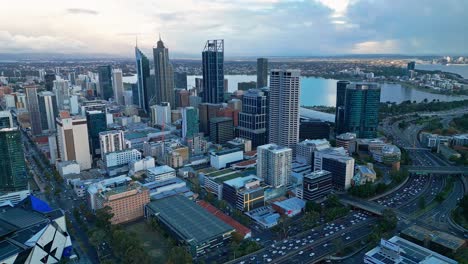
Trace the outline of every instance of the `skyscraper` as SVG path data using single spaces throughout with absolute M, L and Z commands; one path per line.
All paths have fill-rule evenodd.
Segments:
M 108 100 L 114 96 L 113 92 L 112 83 L 112 69 L 110 65 L 107 65 L 103 66 L 99 66 L 98 68 L 99 88 L 98 96 L 105 100 Z
M 414 72 L 416 63 L 415 61 L 411 61 L 407 63 L 407 71 L 411 71 L 412 69 Z
M 198 134 L 199 130 L 199 126 L 198 109 L 197 109 L 193 107 L 184 107 L 182 111 L 182 137 L 185 138 L 191 138 Z
M 35 86 L 25 86 L 26 97 L 27 101 L 27 107 L 30 117 L 31 127 L 31 131 L 33 135 L 40 135 L 42 132 L 41 119 L 38 101 L 37 91 L 37 87 Z
M 124 98 L 123 91 L 124 93 L 123 82 L 123 77 L 122 70 L 120 69 L 113 69 L 112 74 L 112 84 L 114 95 L 114 100 L 117 104 L 124 105 Z
M 137 74 L 137 85 L 138 89 L 136 95 L 134 92 L 134 102 L 135 100 L 139 103 L 137 105 L 146 112 L 149 113 L 149 101 L 150 99 L 148 91 L 149 88 L 147 84 L 147 80 L 150 76 L 150 63 L 148 59 L 142 52 L 142 51 L 137 48 L 139 47 L 135 47 L 136 64 Z
M 53 73 L 46 73 L 44 77 L 45 87 L 46 90 L 48 91 L 52 91 L 53 87 L 53 83 L 56 79 L 56 75 Z
M 80 166 L 80 170 L 86 170 L 91 168 L 91 158 L 88 137 L 87 121 L 85 117 L 75 116 L 71 117 L 68 113 L 64 112 L 56 118 L 57 132 L 57 144 L 59 157 L 61 161 L 75 160 Z
M 272 70 L 270 77 L 269 108 L 269 143 L 273 143 L 293 149 L 295 148 L 295 144 L 299 141 L 299 107 L 300 85 L 300 70 Z
M 267 143 L 266 131 L 268 122 L 267 109 L 267 101 L 268 99 L 264 92 L 258 89 L 251 89 L 246 92 L 243 96 L 242 101 L 242 112 L 239 113 L 239 126 L 237 127 L 238 135 L 239 137 L 249 139 L 252 141 L 252 147 L 256 148 L 258 146 L 263 145 Z
M 24 190 L 28 188 L 26 169 L 24 158 L 23 149 L 21 141 L 21 134 L 18 128 L 1 128 L 0 133 L 0 191 L 15 191 Z
M 100 140 L 99 136 L 101 132 L 107 131 L 106 113 L 103 111 L 87 111 L 86 113 L 87 131 L 88 129 L 89 143 L 91 153 L 94 157 L 101 154 L 100 147 Z
M 174 82 L 175 88 L 180 88 L 186 90 L 187 88 L 187 73 L 185 72 L 174 72 Z
M 153 49 L 154 60 L 155 78 L 155 95 L 156 103 L 169 102 L 171 106 L 175 106 L 174 97 L 174 78 L 172 65 L 169 60 L 169 56 L 168 49 L 164 45 L 163 41 L 160 38 L 156 45 Z
M 355 133 L 358 138 L 374 138 L 377 136 L 377 132 L 379 113 L 380 95 L 381 91 L 379 86 L 377 84 L 367 83 L 355 83 L 347 86 L 346 91 L 344 110 L 344 120 L 343 128 L 344 132 L 348 132 Z
M 202 53 L 202 60 L 203 82 L 203 102 L 210 103 L 222 103 L 224 100 L 224 40 L 208 40 Z
M 257 61 L 257 88 L 261 88 L 269 86 L 268 85 L 268 59 L 266 58 L 258 58 Z
M 337 82 L 336 103 L 335 107 L 336 107 L 335 117 L 336 133 L 339 134 L 343 133 L 343 127 L 340 127 L 339 124 L 343 125 L 342 119 L 343 121 L 344 117 L 344 108 L 346 92 L 346 88 L 350 83 L 349 81 L 345 81 L 341 80 Z
M 285 147 L 279 146 L 275 144 L 268 144 L 257 147 L 257 176 L 264 178 L 266 183 L 275 188 L 288 186 L 290 180 L 292 159 L 292 149 Z
M 39 107 L 41 124 L 42 132 L 45 133 L 52 132 L 56 130 L 55 123 L 55 119 L 58 114 L 57 98 L 55 94 L 48 91 L 38 92 L 38 103 Z
M 209 138 L 211 142 L 213 142 L 217 144 L 226 144 L 226 143 L 234 138 L 234 131 L 233 122 L 232 118 L 226 117 L 216 117 L 209 120 L 210 130 Z
M 55 95 L 56 95 L 57 107 L 59 110 L 65 110 L 70 111 L 70 102 L 71 92 L 69 86 L 69 82 L 66 80 L 57 80 L 53 82 L 53 83 Z M 54 119 L 52 120 L 55 120 L 55 116 Z

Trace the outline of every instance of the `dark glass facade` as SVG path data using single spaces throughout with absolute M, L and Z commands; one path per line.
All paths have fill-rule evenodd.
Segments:
M 28 186 L 27 181 L 27 176 L 24 156 L 23 151 L 23 146 L 21 140 L 21 135 L 19 130 L 15 128 L 6 128 L 0 130 L 0 191 L 13 191 L 26 190 Z
M 261 88 L 269 86 L 268 85 L 268 59 L 264 58 L 258 58 L 257 61 L 257 88 Z
M 110 100 L 108 99 L 113 98 L 114 94 L 112 84 L 112 68 L 109 64 L 104 66 L 99 66 L 98 68 L 98 72 L 99 84 L 100 90 L 98 96 L 105 100 Z
M 336 102 L 336 106 L 335 104 L 336 109 L 335 118 L 335 122 L 337 134 L 339 134 L 343 133 L 343 124 L 341 120 L 343 119 L 343 112 L 342 110 L 340 114 L 340 109 L 343 109 L 345 103 L 346 89 L 346 87 L 351 83 L 348 81 L 338 81 L 337 83 Z M 338 125 L 341 124 L 341 126 Z
M 174 72 L 174 82 L 175 88 L 187 89 L 187 73 L 185 72 Z
M 210 126 L 210 133 L 209 138 L 211 142 L 218 144 L 226 144 L 226 143 L 234 138 L 233 123 L 233 122 L 232 118 L 224 117 L 215 117 L 217 118 L 212 118 L 209 120 Z
M 328 171 L 332 174 L 332 182 L 333 188 L 337 189 L 338 190 L 345 190 L 346 184 L 346 163 L 340 161 L 335 159 L 329 158 L 323 158 L 322 163 L 322 169 Z
M 88 131 L 90 150 L 93 157 L 96 157 L 99 153 L 100 155 L 100 148 L 99 133 L 107 130 L 106 117 L 106 113 L 104 112 L 99 112 L 94 111 L 90 112 L 87 112 L 86 115 Z
M 224 40 L 209 40 L 206 44 L 204 51 L 202 53 L 202 60 L 203 82 L 203 90 L 202 94 L 203 102 L 212 103 L 220 103 L 224 102 Z
M 313 139 L 329 139 L 330 133 L 330 125 L 329 123 L 318 120 L 305 119 L 301 119 L 300 121 L 299 136 L 300 140 Z
M 303 179 L 303 199 L 310 201 L 315 201 L 323 198 L 331 193 L 332 187 L 332 174 L 327 171 L 319 171 L 308 175 L 305 175 Z
M 137 105 L 146 112 L 149 112 L 149 98 L 150 100 L 148 89 L 149 91 L 149 86 L 147 80 L 150 76 L 150 63 L 147 57 L 143 54 L 144 53 L 135 46 L 136 65 L 137 73 L 137 89 L 134 93 L 132 91 L 134 104 Z
M 266 135 L 268 117 L 267 114 L 267 106 L 268 98 L 261 90 L 253 89 L 245 93 L 242 99 L 242 112 L 239 113 L 239 124 L 237 128 L 237 135 L 242 138 L 250 139 L 252 142 L 252 147 L 255 148 L 258 146 L 263 145 L 267 143 L 267 133 Z

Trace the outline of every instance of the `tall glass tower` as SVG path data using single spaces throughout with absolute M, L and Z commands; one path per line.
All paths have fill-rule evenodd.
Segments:
M 147 113 L 149 112 L 149 96 L 147 84 L 147 79 L 150 75 L 150 64 L 149 60 L 138 47 L 135 47 L 136 66 L 137 70 L 137 93 L 133 95 L 135 96 L 134 101 L 136 101 L 139 103 L 137 105 Z
M 239 125 L 237 128 L 238 136 L 244 138 L 252 140 L 252 147 L 256 148 L 258 146 L 263 145 L 267 143 L 267 126 L 268 122 L 267 109 L 267 101 L 268 99 L 266 95 L 262 90 L 258 89 L 250 89 L 243 95 L 242 100 L 242 112 L 239 113 Z
M 27 181 L 26 167 L 25 164 L 20 131 L 16 128 L 4 128 L 0 130 L 0 149 L 3 151 L 0 151 L 0 191 L 13 191 L 26 190 L 28 186 Z
M 257 88 L 263 88 L 268 86 L 267 79 L 268 81 L 268 59 L 266 58 L 258 58 L 257 61 Z
M 156 104 L 163 102 L 169 102 L 171 106 L 175 106 L 174 97 L 174 78 L 172 65 L 169 60 L 169 56 L 168 49 L 164 45 L 164 44 L 160 37 L 156 45 L 153 49 L 155 76 L 155 100 Z
M 356 133 L 357 137 L 362 138 L 374 138 L 377 136 L 377 132 L 379 112 L 380 96 L 381 92 L 380 88 L 377 84 L 369 83 L 355 83 L 347 86 L 346 91 L 344 110 L 344 132 L 349 132 Z
M 107 100 L 108 100 L 114 96 L 114 94 L 112 84 L 112 68 L 109 64 L 104 66 L 99 66 L 98 69 L 99 86 L 100 90 L 98 94 L 102 99 Z
M 335 117 L 336 133 L 339 134 L 344 133 L 342 125 L 343 125 L 344 113 L 344 107 L 346 91 L 346 87 L 351 83 L 348 81 L 338 81 L 337 84 L 336 100 L 336 104 L 335 106 L 336 108 Z
M 208 40 L 202 53 L 202 60 L 203 82 L 203 91 L 202 95 L 203 102 L 210 103 L 220 103 L 224 102 L 224 40 Z

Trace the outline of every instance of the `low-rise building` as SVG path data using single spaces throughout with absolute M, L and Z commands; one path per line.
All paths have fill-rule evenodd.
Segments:
M 356 139 L 357 137 L 355 133 L 346 132 L 348 133 L 339 134 L 336 138 L 336 146 L 339 147 L 343 147 L 349 154 L 353 154 L 356 150 Z
M 192 198 L 194 195 L 188 188 L 185 181 L 181 179 L 177 178 L 172 178 L 166 180 L 154 182 L 149 182 L 144 184 L 145 187 L 149 189 L 150 196 L 151 200 L 163 199 L 164 198 L 175 195 L 183 195 L 187 197 Z
M 365 184 L 367 182 L 374 182 L 376 179 L 376 173 L 373 168 L 372 164 L 368 164 L 367 166 L 363 165 L 357 165 L 355 169 L 355 173 L 353 177 L 353 184 L 357 186 Z
M 306 140 L 299 142 L 296 146 L 296 161 L 305 164 L 311 165 L 313 162 L 314 156 L 314 152 L 317 151 L 321 151 L 327 149 L 331 147 L 330 143 L 325 139 L 316 139 L 312 140 L 306 139 Z
M 303 185 L 303 190 L 302 195 L 304 200 L 312 201 L 316 201 L 321 199 L 325 197 L 331 193 L 332 189 L 332 175 L 330 172 L 323 170 L 318 170 L 320 171 L 315 171 L 308 174 L 304 175 L 303 180 L 302 187 Z
M 465 246 L 466 246 L 466 241 L 450 234 L 438 231 L 432 231 L 417 225 L 413 225 L 401 231 L 401 237 L 409 241 L 434 251 L 440 254 L 446 255 L 448 254 L 452 255 Z
M 210 165 L 216 169 L 220 169 L 225 168 L 232 164 L 243 160 L 244 156 L 243 157 L 243 152 L 242 150 L 238 148 L 233 148 L 235 149 L 223 149 L 218 151 L 214 151 L 210 152 Z
M 209 172 L 201 173 L 199 174 L 201 186 L 207 191 L 217 196 L 218 200 L 223 200 L 223 183 L 226 181 L 244 176 L 237 171 L 232 169 L 224 169 L 222 170 L 217 170 Z
M 399 162 L 401 158 L 401 151 L 397 146 L 388 144 L 383 144 L 385 145 L 380 145 L 373 148 L 370 148 L 370 152 L 374 160 L 381 163 L 388 165 L 390 165 Z
M 230 148 L 236 148 L 240 149 L 244 152 L 247 152 L 252 150 L 252 141 L 248 139 L 237 137 L 232 140 L 228 141 L 227 144 Z
M 155 160 L 153 157 L 149 156 L 142 159 L 129 162 L 129 165 L 130 175 L 132 175 L 137 172 L 142 171 L 148 170 L 149 169 L 155 167 Z
M 241 211 L 249 211 L 253 209 L 261 207 L 265 205 L 264 198 L 264 192 L 265 186 L 263 180 L 254 175 L 249 176 L 236 178 L 229 180 L 223 182 L 223 199 L 237 209 Z
M 90 184 L 88 188 L 87 187 L 88 197 L 88 205 L 91 210 L 94 211 L 97 209 L 96 202 L 97 196 L 99 192 L 108 188 L 112 188 L 120 186 L 124 186 L 128 184 L 128 183 L 133 180 L 125 175 L 115 177 L 106 179 Z
M 147 169 L 147 176 L 146 181 L 149 182 L 158 182 L 165 181 L 171 179 L 176 178 L 176 173 L 175 169 L 171 167 L 166 165 L 161 165 L 163 166 L 154 167 Z
M 292 217 L 300 213 L 304 210 L 305 206 L 305 201 L 296 197 L 293 197 L 282 201 L 278 201 L 273 203 L 272 206 L 273 209 L 281 214 L 285 215 L 289 217 Z
M 72 174 L 80 174 L 81 170 L 80 169 L 80 165 L 75 161 L 63 161 L 57 163 L 57 169 L 61 177 L 63 178 L 67 175 Z

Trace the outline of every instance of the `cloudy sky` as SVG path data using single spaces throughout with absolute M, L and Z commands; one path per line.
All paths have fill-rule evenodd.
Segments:
M 67 0 L 16 0 L 12 1 L 0 0 L 0 53 L 27 52 L 100 53 L 132 56 L 136 36 L 138 36 L 138 45 L 148 52 L 161 34 L 172 55 L 179 56 L 199 54 L 207 39 L 225 39 L 226 56 L 256 56 L 322 55 L 387 53 L 392 54 L 468 54 L 468 25 L 467 19 L 468 1 L 464 0 L 81 0 L 77 1 Z

